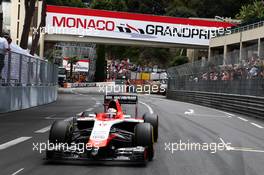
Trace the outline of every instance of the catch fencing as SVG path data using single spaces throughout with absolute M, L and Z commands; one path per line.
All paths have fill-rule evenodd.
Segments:
M 52 86 L 57 85 L 58 80 L 57 78 L 58 74 L 58 70 L 57 66 L 44 60 L 28 55 L 26 55 L 10 51 L 4 54 L 0 55 L 0 86 Z M 4 52 L 0 51 L 0 53 L 4 53 Z
M 242 63 L 234 64 L 236 63 L 228 64 L 224 64 L 221 54 L 217 57 L 211 58 L 211 61 L 199 61 L 192 63 L 188 63 L 180 66 L 174 67 L 168 69 L 168 77 L 169 75 L 168 88 L 170 90 L 178 90 L 193 91 L 210 92 L 217 93 L 234 94 L 254 96 L 264 96 L 264 60 L 260 58 L 250 58 L 247 60 L 243 60 Z

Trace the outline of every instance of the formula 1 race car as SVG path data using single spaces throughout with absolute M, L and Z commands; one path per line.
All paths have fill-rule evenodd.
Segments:
M 49 146 L 46 152 L 46 158 L 49 160 L 56 160 L 61 159 L 66 160 L 70 159 L 99 161 L 106 160 L 132 161 L 134 162 L 145 163 L 152 160 L 154 156 L 154 142 L 157 142 L 158 138 L 158 116 L 150 113 L 146 113 L 140 118 L 137 117 L 137 111 L 138 97 L 135 95 L 104 95 L 104 113 L 90 114 L 86 111 L 79 116 L 74 117 L 71 121 L 56 121 L 52 124 L 49 137 Z M 122 110 L 121 104 L 135 104 L 135 117 L 125 114 Z

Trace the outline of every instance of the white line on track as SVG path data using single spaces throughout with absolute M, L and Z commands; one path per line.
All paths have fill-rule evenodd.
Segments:
M 222 112 L 228 115 L 233 117 L 234 116 L 236 115 L 226 112 Z
M 32 138 L 33 137 L 20 137 L 18 138 L 13 140 L 0 145 L 0 150 L 2 150 L 15 145 L 17 144 L 25 141 Z
M 221 115 L 215 115 L 201 114 L 193 114 L 185 113 L 185 115 L 189 115 L 197 117 L 201 117 L 216 118 L 231 118 L 231 116 Z
M 227 149 L 225 150 L 229 150 L 228 151 L 233 149 L 234 148 L 230 146 L 221 138 L 219 138 L 224 145 L 224 147 Z
M 263 127 L 255 123 L 251 122 L 251 124 L 257 127 L 262 129 Z
M 15 172 L 11 174 L 14 175 L 15 175 L 24 170 L 24 168 L 22 168 L 18 170 Z
M 154 113 L 151 107 L 147 104 L 143 102 L 140 101 L 138 102 L 146 106 L 151 114 L 153 114 Z
M 260 150 L 252 148 L 240 147 L 234 147 L 230 146 L 224 142 L 225 141 L 221 138 L 219 138 L 224 145 L 227 151 L 238 151 L 247 152 L 251 152 L 264 153 L 264 150 Z
M 239 119 L 243 121 L 247 122 L 248 120 L 242 117 L 236 117 Z
M 56 114 L 51 114 L 53 115 L 50 115 L 44 118 L 47 119 L 53 119 L 51 118 L 56 116 Z
M 35 131 L 35 133 L 44 133 L 48 131 L 49 131 L 51 126 L 50 125 L 48 126 L 43 128 L 39 130 Z
M 239 147 L 232 147 L 231 151 L 236 151 L 251 152 L 264 153 L 264 150 L 259 150 L 251 148 Z
M 184 114 L 186 115 L 190 115 L 194 113 L 194 110 L 192 109 L 188 109 L 188 111 L 185 111 Z

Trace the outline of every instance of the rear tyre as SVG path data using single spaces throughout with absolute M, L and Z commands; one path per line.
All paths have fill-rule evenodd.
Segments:
M 71 143 L 72 133 L 72 124 L 70 122 L 66 121 L 55 121 L 52 125 L 50 130 L 49 139 L 49 143 L 51 143 L 55 145 L 58 145 L 60 143 L 65 144 L 65 143 L 69 144 Z M 48 150 L 46 152 L 46 157 L 49 159 L 53 158 L 54 154 L 54 151 Z
M 153 126 L 154 138 L 154 142 L 157 142 L 158 138 L 158 124 L 159 124 L 158 120 L 158 116 L 154 114 L 152 114 L 148 112 L 143 115 L 143 119 L 145 123 L 149 123 Z
M 154 150 L 153 145 L 154 141 L 153 134 L 153 128 L 151 124 L 147 123 L 140 123 L 135 126 L 135 145 L 138 146 L 142 146 L 146 148 L 147 150 L 147 157 L 150 162 L 153 159 L 154 155 Z

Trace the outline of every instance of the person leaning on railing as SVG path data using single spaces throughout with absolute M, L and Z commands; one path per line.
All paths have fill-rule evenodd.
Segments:
M 2 69 L 4 68 L 5 56 L 6 52 L 10 51 L 10 49 L 9 45 L 12 41 L 9 35 L 10 34 L 4 33 L 3 33 L 0 39 L 0 79 L 2 79 Z

